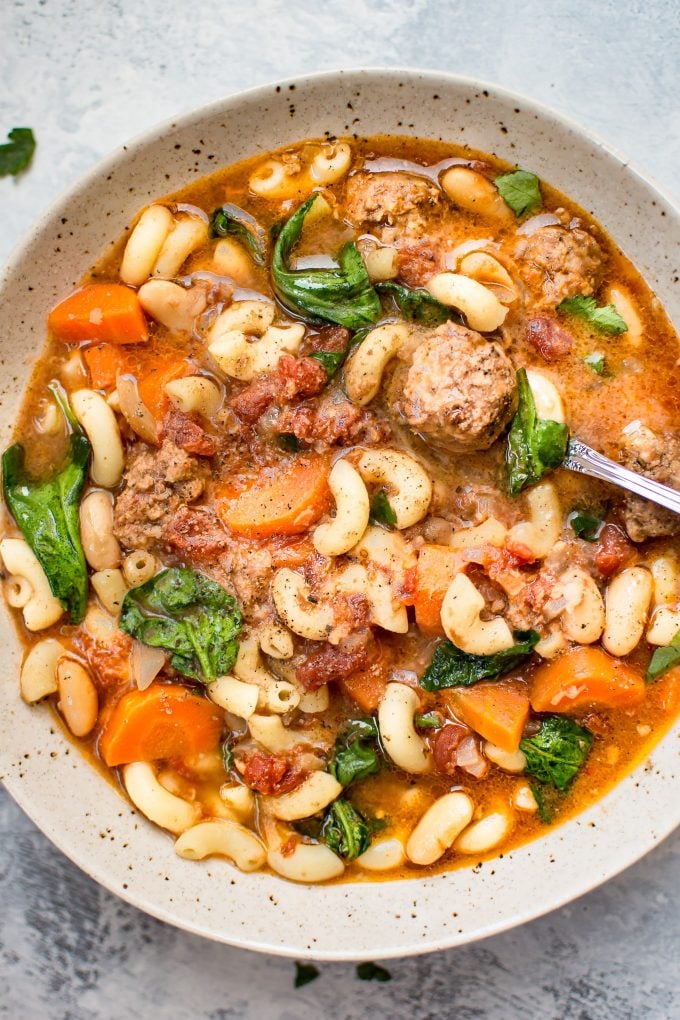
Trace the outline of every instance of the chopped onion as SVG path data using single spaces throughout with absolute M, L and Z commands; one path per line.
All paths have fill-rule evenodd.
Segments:
M 471 239 L 461 243 L 444 256 L 444 263 L 447 269 L 455 269 L 459 260 L 465 255 L 472 252 L 486 250 L 492 248 L 497 249 L 500 245 L 488 238 L 482 238 L 480 239 Z
M 161 648 L 153 648 L 134 639 L 130 660 L 132 675 L 138 689 L 142 691 L 148 688 L 166 663 L 166 654 Z
M 139 395 L 137 380 L 133 375 L 118 375 L 117 388 L 121 412 L 134 432 L 147 442 L 155 444 L 158 442 L 158 430 L 156 422 L 153 416 L 141 399 Z
M 555 225 L 560 225 L 560 220 L 553 213 L 545 212 L 529 218 L 516 230 L 519 235 L 530 236 L 543 227 Z
M 476 778 L 483 778 L 488 771 L 489 767 L 488 761 L 482 755 L 478 747 L 476 738 L 472 735 L 463 739 L 456 750 L 455 761 L 457 766 Z

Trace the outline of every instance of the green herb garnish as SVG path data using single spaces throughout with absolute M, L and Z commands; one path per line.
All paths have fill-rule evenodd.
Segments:
M 242 617 L 235 598 L 221 586 L 203 574 L 188 568 L 168 568 L 158 573 L 144 584 L 130 590 L 124 598 L 119 629 L 145 644 L 167 650 L 173 668 L 183 675 L 205 683 L 228 674 L 236 660 Z
M 518 397 L 518 409 L 513 419 L 508 437 L 506 453 L 510 491 L 513 496 L 518 495 L 525 486 L 538 481 L 547 471 L 560 465 L 566 453 L 568 441 L 568 430 L 565 424 L 538 418 L 533 395 L 528 380 L 526 370 L 522 368 L 517 373 Z
M 36 146 L 35 138 L 31 128 L 15 127 L 8 134 L 8 142 L 0 146 L 0 177 L 11 175 L 16 176 L 28 167 L 32 159 Z
M 603 524 L 603 518 L 598 514 L 585 510 L 581 511 L 576 511 L 569 517 L 568 521 L 577 537 L 589 542 L 596 542 Z
M 414 718 L 414 724 L 416 728 L 425 729 L 440 729 L 443 725 L 443 719 L 439 712 L 435 711 L 422 714 L 417 714 Z
M 506 650 L 490 655 L 474 655 L 464 652 L 448 640 L 442 641 L 435 650 L 432 660 L 419 681 L 421 687 L 431 692 L 458 686 L 469 686 L 485 679 L 496 679 L 522 663 L 529 656 L 540 639 L 540 635 L 535 630 L 513 632 L 516 644 Z
M 656 648 L 653 654 L 646 673 L 646 680 L 651 681 L 655 680 L 662 676 L 672 668 L 680 663 L 680 629 L 672 639 L 670 644 L 666 646 Z
M 347 355 L 347 350 L 342 351 L 314 351 L 308 355 L 319 362 L 325 368 L 328 381 L 335 375 L 344 362 Z
M 521 169 L 516 171 L 497 177 L 494 182 L 501 196 L 506 203 L 518 217 L 538 211 L 542 206 L 542 197 L 539 179 L 535 174 Z
M 583 360 L 587 367 L 596 374 L 600 376 L 605 375 L 606 367 L 605 357 L 603 354 L 594 352 L 586 356 Z
M 542 783 L 549 784 L 561 791 L 567 790 L 584 763 L 592 745 L 593 737 L 588 731 L 566 716 L 549 716 L 542 721 L 539 731 L 534 736 L 521 739 L 520 748 L 525 755 L 527 763 L 524 771 Z
M 397 522 L 397 516 L 389 501 L 387 494 L 384 489 L 380 489 L 375 494 L 371 502 L 370 511 L 371 519 L 376 523 L 394 526 Z
M 2 456 L 3 488 L 5 501 L 21 532 L 44 570 L 53 594 L 69 614 L 72 624 L 80 623 L 85 614 L 88 596 L 88 573 L 80 537 L 79 505 L 87 474 L 91 446 L 73 413 L 63 389 L 56 382 L 49 387 L 71 431 L 67 454 L 62 468 L 49 479 L 41 481 L 30 477 L 25 470 L 25 448 L 19 442 L 8 448 Z
M 598 306 L 596 301 L 592 296 L 576 295 L 562 301 L 557 307 L 557 311 L 563 314 L 569 314 L 579 317 L 600 332 L 610 335 L 618 335 L 628 330 L 628 326 L 613 304 Z
M 353 330 L 375 323 L 381 315 L 380 300 L 370 281 L 363 261 L 353 242 L 346 244 L 339 253 L 337 268 L 327 269 L 291 270 L 287 265 L 291 252 L 301 236 L 305 218 L 318 196 L 314 194 L 299 207 L 280 232 L 275 244 L 271 268 L 273 284 L 279 298 L 286 308 L 310 322 L 327 321 Z

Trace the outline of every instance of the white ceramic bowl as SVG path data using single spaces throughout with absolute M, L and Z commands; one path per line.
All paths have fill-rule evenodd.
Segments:
M 193 863 L 176 858 L 169 838 L 139 816 L 63 736 L 46 707 L 26 708 L 18 694 L 19 645 L 10 619 L 2 613 L 3 681 L 0 685 L 0 776 L 15 799 L 49 838 L 83 870 L 114 893 L 164 921 L 226 943 L 290 956 L 342 960 L 383 958 L 444 948 L 496 933 L 548 911 L 590 890 L 646 853 L 680 822 L 680 799 L 677 795 L 678 732 L 669 734 L 655 749 L 653 758 L 588 811 L 539 840 L 477 869 L 466 868 L 433 878 L 303 888 L 265 874 L 243 875 L 221 860 Z M 0 382 L 2 444 L 6 446 L 32 362 L 43 345 L 46 311 L 75 285 L 86 270 L 146 202 L 239 158 L 311 136 L 389 133 L 441 138 L 498 154 L 539 174 L 593 213 L 643 273 L 676 322 L 680 325 L 680 298 L 674 276 L 680 210 L 630 165 L 575 125 L 524 98 L 469 79 L 415 71 L 377 70 L 329 73 L 260 88 L 235 96 L 152 130 L 103 162 L 72 188 L 28 234 L 5 269 L 1 293 L 0 345 L 3 370 Z

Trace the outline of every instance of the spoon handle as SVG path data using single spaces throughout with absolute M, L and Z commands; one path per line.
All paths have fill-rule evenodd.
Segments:
M 670 487 L 624 467 L 605 457 L 577 439 L 570 439 L 568 447 L 567 456 L 563 463 L 564 467 L 614 484 L 633 492 L 674 512 L 680 514 L 680 492 Z

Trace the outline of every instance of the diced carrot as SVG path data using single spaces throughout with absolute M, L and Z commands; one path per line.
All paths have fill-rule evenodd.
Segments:
M 185 687 L 165 684 L 153 684 L 144 691 L 134 690 L 123 696 L 113 710 L 100 737 L 99 749 L 107 766 L 116 766 L 136 761 L 153 761 L 214 750 L 219 744 L 223 727 L 222 713 L 211 701 Z
M 373 714 L 377 711 L 388 681 L 384 671 L 377 662 L 368 669 L 339 680 L 338 684 L 342 693 L 354 701 L 363 713 Z
M 413 600 L 417 624 L 423 633 L 434 636 L 443 636 L 444 632 L 441 623 L 440 615 L 443 602 L 447 590 L 456 573 L 461 569 L 462 561 L 460 555 L 448 546 L 431 544 L 422 546 L 419 552 L 416 573 L 415 593 Z
M 651 701 L 659 706 L 664 712 L 668 712 L 674 717 L 680 709 L 680 667 L 676 667 L 650 685 L 649 692 Z
M 156 420 L 161 422 L 169 406 L 169 399 L 165 391 L 166 384 L 176 379 L 189 375 L 192 371 L 184 355 L 176 351 L 170 351 L 156 355 L 151 362 L 147 363 L 136 373 L 138 378 L 138 390 L 140 398 Z
M 297 534 L 306 531 L 324 512 L 330 506 L 330 491 L 328 486 L 329 462 L 327 456 L 311 455 L 299 458 L 272 477 L 261 477 L 248 489 L 232 497 L 226 492 L 218 493 L 218 512 L 231 531 L 236 534 L 252 537 L 263 537 L 276 534 Z
M 48 318 L 48 327 L 54 337 L 65 343 L 78 343 L 90 341 L 108 342 L 119 344 L 135 344 L 148 340 L 148 330 L 146 320 L 136 292 L 123 284 L 93 283 L 78 289 L 53 309 Z
M 614 709 L 634 706 L 645 698 L 645 684 L 643 678 L 634 670 L 624 663 L 607 655 L 603 650 L 593 646 L 584 646 L 565 653 L 558 658 L 540 667 L 534 675 L 531 691 L 531 706 L 537 712 L 569 713 L 589 706 Z
M 83 356 L 89 370 L 92 387 L 96 389 L 110 390 L 115 387 L 118 372 L 125 372 L 127 368 L 125 353 L 120 347 L 108 343 L 90 346 L 83 350 Z
M 524 686 L 517 681 L 509 680 L 481 682 L 469 687 L 452 688 L 442 692 L 443 696 L 458 717 L 486 740 L 509 752 L 517 751 L 529 713 L 529 699 Z

